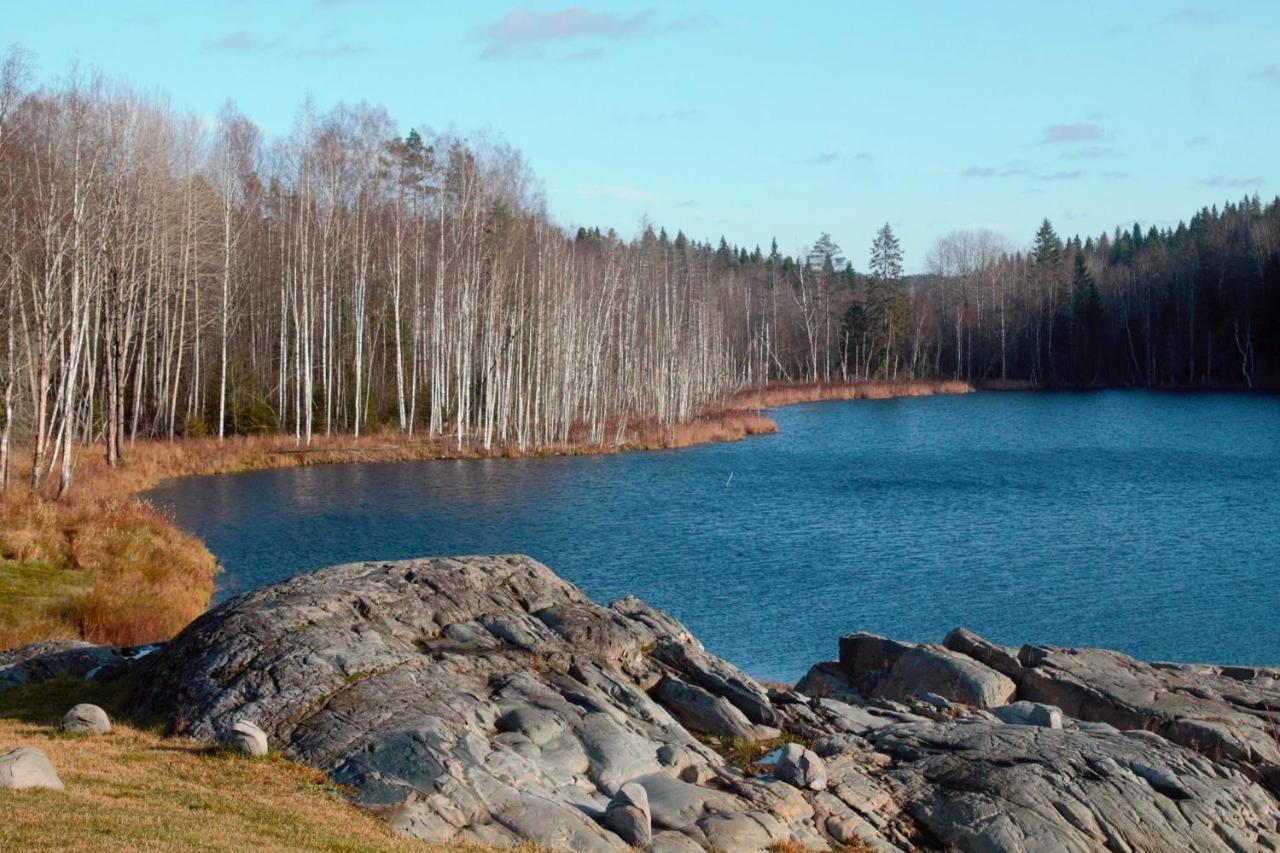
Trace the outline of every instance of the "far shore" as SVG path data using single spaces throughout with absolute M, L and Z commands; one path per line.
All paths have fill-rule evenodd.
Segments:
M 309 443 L 299 443 L 292 434 L 140 441 L 128 447 L 122 467 L 109 468 L 96 445 L 80 447 L 74 487 L 67 499 L 55 500 L 26 490 L 27 471 L 15 469 L 14 486 L 0 497 L 0 650 L 44 639 L 78 639 L 123 646 L 167 639 L 204 611 L 213 595 L 217 561 L 200 540 L 178 529 L 170 518 L 137 496 L 166 479 L 321 464 L 601 454 L 679 448 L 775 433 L 779 426 L 761 410 L 795 404 L 831 400 L 883 399 L 972 392 L 974 385 L 954 380 L 874 381 L 776 384 L 741 391 L 686 422 L 672 425 L 643 421 L 612 425 L 604 442 L 593 442 L 584 432 L 563 443 L 522 447 L 514 442 L 486 445 L 449 436 L 406 436 L 391 428 L 357 438 L 350 435 L 314 436 Z

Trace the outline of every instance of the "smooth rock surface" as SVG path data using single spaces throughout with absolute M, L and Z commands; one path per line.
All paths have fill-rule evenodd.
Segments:
M 825 763 L 816 753 L 796 743 L 789 743 L 782 748 L 781 753 L 773 772 L 775 778 L 801 788 L 816 790 L 826 789 L 827 777 Z
M 648 797 L 644 787 L 636 783 L 626 783 L 608 804 L 602 819 L 602 824 L 616 834 L 625 842 L 634 846 L 643 847 L 649 845 L 652 839 L 651 815 Z
M 261 757 L 268 754 L 268 738 L 261 728 L 249 721 L 241 720 L 234 723 L 228 731 L 225 741 L 227 745 L 249 757 Z
M 97 705 L 87 703 L 80 703 L 69 709 L 60 722 L 60 730 L 71 733 L 103 735 L 111 733 L 112 728 L 108 714 Z
M 920 646 L 908 650 L 898 657 L 887 674 L 876 686 L 874 694 L 894 701 L 904 701 L 927 694 L 932 694 L 951 702 L 984 709 L 998 707 L 1011 701 L 1016 691 L 1016 685 L 1007 677 L 961 654 L 937 646 Z
M 30 747 L 19 747 L 0 756 L 0 789 L 22 790 L 32 788 L 43 788 L 64 791 L 64 785 L 45 754 L 41 750 Z

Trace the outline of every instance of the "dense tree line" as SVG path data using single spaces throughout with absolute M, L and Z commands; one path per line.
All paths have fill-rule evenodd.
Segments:
M 84 78 L 34 88 L 21 52 L 11 50 L 0 68 L 0 486 L 16 441 L 31 449 L 31 486 L 68 489 L 78 448 L 98 444 L 113 465 L 137 438 L 285 432 L 304 445 L 315 435 L 386 427 L 490 445 L 618 440 L 635 421 L 675 424 L 737 389 L 762 382 L 928 377 L 1025 379 L 1046 384 L 1260 385 L 1280 379 L 1280 203 L 1253 199 L 1197 214 L 1187 226 L 1063 240 L 1046 221 L 1025 253 L 987 232 L 959 232 L 941 239 L 930 254 L 930 275 L 903 277 L 901 247 L 888 224 L 874 236 L 866 274 L 855 272 L 828 234 L 795 254 L 701 243 L 646 226 L 632 239 L 590 228 L 567 234 L 548 215 L 531 174 L 515 149 L 414 128 L 402 134 L 383 110 L 364 104 L 302 110 L 291 134 L 269 141 L 229 104 L 212 128 L 154 98 Z

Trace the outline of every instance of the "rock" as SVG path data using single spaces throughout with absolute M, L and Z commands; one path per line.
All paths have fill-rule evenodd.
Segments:
M 838 643 L 839 652 L 838 663 L 846 675 L 865 692 L 891 670 L 901 656 L 914 647 L 914 644 L 904 643 L 877 635 L 864 632 L 858 632 L 840 637 Z
M 1274 734 L 1280 729 L 1280 685 L 1273 670 L 1233 668 L 1172 664 L 1146 664 L 1112 651 L 1093 649 L 1066 649 L 1048 646 L 1024 646 L 1018 654 L 1025 668 L 1019 694 L 1025 699 L 1058 706 L 1066 716 L 1094 723 L 1105 723 L 1122 730 L 1135 729 L 1154 731 L 1173 742 L 1196 750 L 1212 759 L 1242 770 L 1280 790 L 1280 742 Z
M 641 785 L 634 783 L 628 783 L 623 785 L 607 806 L 601 823 L 620 837 L 624 841 L 632 846 L 643 847 L 649 845 L 652 839 L 651 815 L 647 793 Z
M 247 756 L 254 757 L 261 757 L 268 754 L 268 742 L 267 735 L 256 724 L 241 719 L 233 725 L 227 735 L 225 744 Z
M 999 672 L 1017 683 L 1021 678 L 1023 667 L 1018 659 L 1017 650 L 991 643 L 978 635 L 961 627 L 957 627 L 946 635 L 943 644 L 946 648 L 969 657 Z
M 1016 692 L 1016 686 L 1009 678 L 961 654 L 936 646 L 920 646 L 908 650 L 898 657 L 887 675 L 875 686 L 875 695 L 895 701 L 904 701 L 927 694 L 933 694 L 949 701 L 978 708 L 993 708 L 1009 703 Z
M 968 636 L 965 653 L 859 633 L 842 637 L 840 661 L 816 665 L 798 689 L 766 691 L 735 667 L 710 655 L 678 621 L 630 596 L 603 608 L 532 559 L 510 556 L 352 564 L 305 575 L 231 599 L 204 615 L 158 652 L 140 661 L 134 714 L 167 718 L 172 729 L 205 740 L 218 739 L 227 721 L 252 720 L 280 753 L 319 769 L 404 835 L 443 845 L 473 844 L 609 851 L 648 841 L 651 851 L 852 845 L 887 851 L 937 847 L 965 850 L 1264 849 L 1275 840 L 1276 800 L 1260 782 L 1266 767 L 1246 750 L 1201 755 L 1170 742 L 1192 728 L 1262 750 L 1247 734 L 1266 731 L 1275 671 L 1244 667 L 1192 668 L 1130 662 L 1102 667 L 1085 651 L 1022 652 L 1022 682 L 1045 694 L 1013 696 L 1012 681 L 995 669 L 1009 662 Z M 741 771 L 697 738 L 704 733 L 756 738 L 782 733 L 812 744 L 790 747 L 772 765 L 777 774 Z M 1181 712 L 1150 732 L 1115 730 L 1157 707 Z
M 676 678 L 668 677 L 659 682 L 653 693 L 654 697 L 674 714 L 687 729 L 701 733 L 721 735 L 746 739 L 756 739 L 756 732 L 749 719 L 736 707 L 724 698 L 716 696 L 695 685 L 688 684 Z
M 96 705 L 86 703 L 82 703 L 74 706 L 65 714 L 60 723 L 60 729 L 65 732 L 103 735 L 111 732 L 112 726 L 109 717 L 103 709 Z
M 1222 850 L 1224 833 L 1244 839 L 1247 849 L 1256 849 L 1275 827 L 1275 802 L 1261 787 L 1238 774 L 1227 773 L 1191 751 L 1157 737 L 1141 738 L 984 723 L 923 723 L 889 727 L 869 734 L 873 747 L 895 760 L 888 774 L 909 815 L 943 845 L 963 850 Z
M 1055 706 L 1025 701 L 1019 701 L 996 709 L 992 713 L 1000 720 L 1009 724 L 1035 726 L 1054 729 L 1063 729 L 1063 716 L 1061 710 Z
M 654 658 L 670 666 L 690 682 L 726 699 L 741 711 L 754 724 L 774 725 L 779 719 L 764 688 L 736 667 L 707 653 L 693 642 L 684 643 L 667 640 L 658 643 L 651 653 Z
M 19 790 L 33 788 L 42 788 L 62 791 L 65 787 L 45 755 L 41 750 L 30 747 L 20 747 L 0 756 L 0 789 L 8 789 Z
M 775 778 L 801 788 L 807 788 L 818 791 L 823 790 L 827 783 L 827 775 L 825 763 L 817 754 L 797 743 L 789 743 L 782 748 L 781 754 L 772 772 Z
M 784 720 L 758 685 L 734 667 L 709 655 L 679 622 L 631 597 L 603 608 L 526 556 L 418 560 L 341 566 L 299 577 L 231 599 L 204 615 L 144 662 L 133 712 L 167 719 L 172 729 L 207 741 L 220 737 L 224 720 L 253 720 L 270 739 L 273 750 L 322 770 L 351 791 L 356 803 L 383 814 L 404 834 L 442 844 L 486 838 L 578 849 L 620 847 L 622 840 L 599 822 L 613 799 L 628 782 L 641 782 L 649 793 L 654 835 L 678 831 L 695 843 L 706 844 L 699 822 L 709 815 L 750 811 L 750 800 L 713 787 L 729 770 L 722 758 L 697 740 L 690 728 L 747 738 L 779 733 L 749 719 L 736 701 L 761 719 Z M 747 791 L 765 782 L 742 779 Z
M 0 652 L 0 692 L 14 687 L 65 676 L 85 678 L 114 677 L 128 666 L 130 659 L 113 646 L 94 646 L 82 641 L 46 641 Z

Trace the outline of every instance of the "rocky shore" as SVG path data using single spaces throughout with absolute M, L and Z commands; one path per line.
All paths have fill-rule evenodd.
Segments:
M 0 689 L 65 673 L 137 680 L 133 715 L 164 720 L 172 731 L 222 741 L 237 723 L 253 723 L 284 756 L 316 767 L 403 833 L 426 840 L 505 846 L 531 840 L 557 850 L 749 850 L 798 844 L 811 849 L 1112 850 L 1280 850 L 1280 669 L 1142 663 L 1114 652 L 1031 645 L 1011 650 L 957 628 L 939 645 L 917 645 L 859 632 L 839 638 L 837 659 L 816 664 L 793 689 L 767 688 L 706 650 L 678 621 L 631 596 L 602 607 L 532 559 L 510 555 L 338 566 L 240 596 L 207 613 L 154 654 L 127 656 L 108 648 L 44 644 L 0 655 Z

